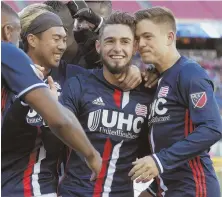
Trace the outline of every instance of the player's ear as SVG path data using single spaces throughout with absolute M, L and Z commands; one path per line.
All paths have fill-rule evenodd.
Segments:
M 13 27 L 10 25 L 5 25 L 4 27 L 3 25 L 2 32 L 2 40 L 9 42 L 12 40 Z
M 36 48 L 37 42 L 37 37 L 36 36 L 32 34 L 28 34 L 26 40 L 27 38 L 28 45 L 32 47 L 32 48 Z
M 100 47 L 101 49 L 100 41 L 98 40 L 96 40 L 95 45 L 96 50 L 99 55 L 100 53 Z
M 176 36 L 174 32 L 173 31 L 169 31 L 167 35 L 167 46 L 169 46 L 173 44 L 176 38 Z

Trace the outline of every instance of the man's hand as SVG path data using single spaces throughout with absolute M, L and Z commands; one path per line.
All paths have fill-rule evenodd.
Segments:
M 57 101 L 58 99 L 58 94 L 57 89 L 55 85 L 52 77 L 50 75 L 47 79 L 48 81 L 49 87 L 53 96 Z
M 81 8 L 83 9 L 78 10 L 74 16 L 72 17 L 75 19 L 81 19 L 86 21 L 94 25 L 95 26 L 93 30 L 91 30 L 97 32 L 101 26 L 103 21 L 103 18 L 94 13 L 90 8 Z
M 95 181 L 99 174 L 101 170 L 102 166 L 102 159 L 99 153 L 96 151 L 94 156 L 89 158 L 87 158 L 85 159 L 88 166 L 92 171 L 92 175 L 91 176 L 90 181 Z
M 129 173 L 129 176 L 131 176 L 131 180 L 133 180 L 137 179 L 136 182 L 138 183 L 142 181 L 144 183 L 148 182 L 149 181 L 155 177 L 159 174 L 159 171 L 157 167 L 155 162 L 151 156 L 146 156 L 132 163 L 134 166 Z
M 143 72 L 142 71 L 142 76 L 145 82 L 145 87 L 151 88 L 157 85 L 159 78 L 159 73 L 155 70 L 147 70 Z
M 133 89 L 137 87 L 142 81 L 141 73 L 139 68 L 137 66 L 133 65 L 131 65 L 128 70 L 127 73 L 123 73 L 122 75 L 118 76 L 118 80 L 120 83 L 119 87 L 125 91 L 128 91 Z

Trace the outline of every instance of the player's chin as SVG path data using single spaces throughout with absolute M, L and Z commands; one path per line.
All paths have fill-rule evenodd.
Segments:
M 52 61 L 50 61 L 50 64 L 52 68 L 54 67 L 58 67 L 60 63 L 60 59 L 58 60 L 59 59 L 54 60 L 56 59 L 52 59 Z

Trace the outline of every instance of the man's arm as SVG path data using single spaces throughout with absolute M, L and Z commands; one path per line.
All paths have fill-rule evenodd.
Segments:
M 63 106 L 59 104 L 57 100 L 53 96 L 50 91 L 43 82 L 43 81 L 38 78 L 33 67 L 31 66 L 32 62 L 28 56 L 23 52 L 11 44 L 6 43 L 2 43 L 2 75 L 9 89 L 27 102 L 36 112 L 40 114 L 47 123 L 51 129 L 53 133 L 57 136 L 66 144 L 72 148 L 76 150 L 81 152 L 86 158 L 89 165 L 94 172 L 95 170 L 96 176 L 100 172 L 101 164 L 101 159 L 98 153 L 93 147 L 89 141 L 75 116 L 72 113 L 72 117 L 67 114 Z
M 187 107 L 187 110 L 189 110 L 186 115 L 187 117 L 187 121 L 190 121 L 193 131 L 188 132 L 188 126 L 185 121 L 185 127 L 187 127 L 187 135 L 185 139 L 174 144 L 169 148 L 162 150 L 153 157 L 157 165 L 164 170 L 171 170 L 181 165 L 188 160 L 196 156 L 209 149 L 216 142 L 221 139 L 222 133 L 222 124 L 218 106 L 214 95 L 213 84 L 203 69 L 196 65 L 192 64 L 187 66 L 181 71 L 178 83 L 178 88 L 180 92 L 181 99 Z M 156 158 L 160 160 L 159 164 Z M 195 127 L 193 130 L 193 125 Z
M 24 98 L 25 100 L 36 112 L 40 114 L 47 123 L 47 124 L 57 137 L 58 137 L 66 144 L 70 147 L 80 152 L 87 158 L 93 157 L 95 155 L 95 151 L 93 147 L 89 141 L 79 122 L 76 117 L 72 114 L 67 112 L 65 108 L 60 104 L 56 100 L 48 89 L 44 88 L 38 88 L 26 94 Z
M 137 179 L 137 183 L 141 181 L 146 182 L 150 180 L 156 176 L 166 171 L 174 169 L 183 164 L 194 157 L 195 157 L 206 151 L 216 142 L 221 139 L 222 133 L 222 123 L 217 104 L 214 96 L 213 87 L 212 83 L 207 75 L 200 66 L 194 64 L 190 64 L 192 65 L 185 66 L 184 70 L 182 70 L 179 77 L 178 86 L 179 95 L 182 104 L 187 107 L 190 112 L 186 114 L 187 118 L 187 122 L 194 124 L 196 128 L 191 132 L 193 128 L 192 124 L 188 127 L 185 122 L 186 133 L 186 137 L 184 139 L 173 144 L 171 147 L 163 149 L 159 152 L 151 156 L 147 156 L 134 162 L 133 161 L 134 168 L 129 172 L 129 176 L 132 176 L 131 180 Z M 189 120 L 189 116 L 190 113 L 191 120 Z
M 73 114 L 67 112 L 62 105 L 60 105 L 56 99 L 52 96 L 48 89 L 44 88 L 38 88 L 26 94 L 24 98 L 27 103 L 38 113 L 40 114 L 47 123 L 53 133 L 67 145 L 73 149 L 83 154 L 89 164 L 89 166 L 95 173 L 94 177 L 92 177 L 92 181 L 96 178 L 100 171 L 101 167 L 101 159 L 99 154 L 94 148 L 88 139 L 83 130 L 79 122 Z

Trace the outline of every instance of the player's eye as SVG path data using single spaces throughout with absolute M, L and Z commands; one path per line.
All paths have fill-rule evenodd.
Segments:
M 152 36 L 148 35 L 143 36 L 146 38 L 144 39 L 148 39 L 148 40 L 152 38 Z
M 113 43 L 113 40 L 107 40 L 106 43 Z
M 127 44 L 129 43 L 129 40 L 122 40 L 122 43 Z

